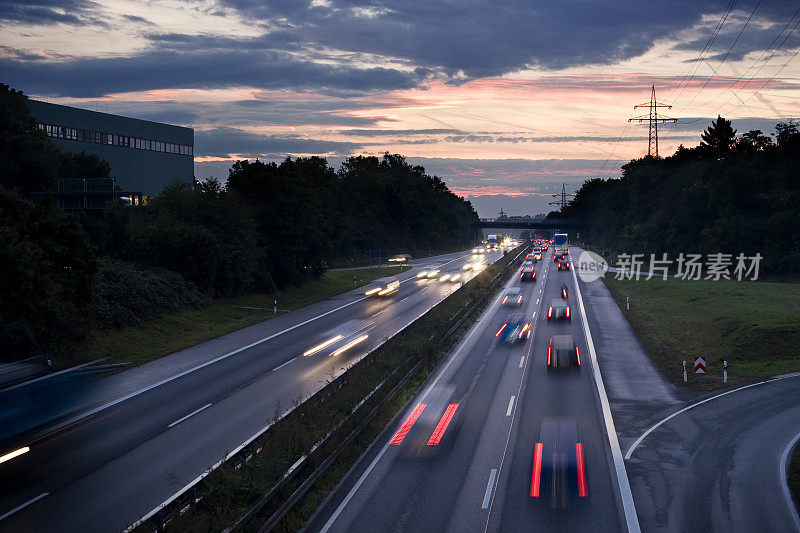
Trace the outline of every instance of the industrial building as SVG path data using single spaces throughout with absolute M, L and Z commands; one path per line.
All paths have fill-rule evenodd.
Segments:
M 110 175 L 118 186 L 127 191 L 136 191 L 146 196 L 159 195 L 164 187 L 176 181 L 182 181 L 192 184 L 194 179 L 193 156 L 194 129 L 60 105 L 29 99 L 27 103 L 31 114 L 39 126 L 62 151 L 83 152 L 96 155 L 108 162 L 111 169 Z

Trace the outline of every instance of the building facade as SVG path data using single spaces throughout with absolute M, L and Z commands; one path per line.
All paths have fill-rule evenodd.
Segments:
M 115 179 L 116 184 L 128 191 L 137 191 L 147 196 L 159 195 L 164 187 L 176 181 L 181 181 L 192 184 L 194 179 L 193 154 L 194 129 L 65 106 L 28 99 L 29 112 L 36 120 L 38 125 L 61 150 L 93 154 L 107 161 L 111 168 L 110 176 Z

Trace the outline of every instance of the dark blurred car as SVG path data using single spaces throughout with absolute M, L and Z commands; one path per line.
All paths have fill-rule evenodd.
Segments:
M 516 287 L 512 287 L 506 290 L 501 301 L 501 305 L 508 305 L 517 306 L 521 305 L 523 301 L 523 297 L 520 288 Z
M 549 342 L 547 358 L 547 364 L 548 370 L 552 368 L 579 368 L 581 364 L 579 349 L 574 343 L 572 335 L 554 335 Z
M 565 301 L 558 299 L 553 299 L 548 309 L 547 317 L 548 321 L 563 320 L 571 321 L 571 310 L 569 305 Z
M 570 270 L 570 261 L 560 260 L 558 262 L 558 270 Z
M 508 317 L 507 321 L 503 323 L 495 335 L 499 342 L 512 345 L 518 342 L 524 342 L 530 338 L 531 332 L 531 324 L 525 320 L 524 314 L 520 313 L 516 313 Z
M 520 281 L 536 281 L 536 272 L 533 266 L 526 266 L 522 268 L 520 276 Z
M 534 445 L 533 467 L 530 492 L 530 496 L 554 509 L 566 509 L 583 501 L 588 497 L 588 480 L 583 445 L 579 439 L 577 424 L 574 419 L 558 417 L 545 417 L 542 422 L 538 441 Z

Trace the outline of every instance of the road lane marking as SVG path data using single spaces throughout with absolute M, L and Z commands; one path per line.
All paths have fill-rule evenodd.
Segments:
M 438 445 L 453 417 L 458 407 L 459 403 L 453 403 L 448 406 L 446 410 L 427 443 L 428 446 Z
M 401 443 L 426 407 L 425 403 L 419 403 L 409 415 L 388 443 L 392 445 L 399 445 Z
M 292 362 L 298 358 L 296 357 L 293 358 L 274 368 L 270 371 L 272 372 L 276 371 Z
M 571 272 L 573 277 L 577 299 L 581 312 L 581 319 L 592 364 L 592 371 L 601 405 L 606 430 L 612 454 L 612 457 L 625 516 L 628 533 L 637 533 L 641 531 L 627 473 L 621 451 L 604 384 L 600 372 L 599 365 L 588 322 L 577 277 L 574 268 Z
M 386 452 L 390 444 L 388 442 L 381 450 L 353 487 L 352 488 L 339 506 L 322 528 L 320 533 L 326 533 L 333 524 L 354 495 L 368 476 L 374 467 Z
M 522 356 L 520 360 L 519 367 L 520 368 L 522 368 L 524 363 L 525 357 L 526 356 Z
M 515 398 L 513 394 L 510 398 L 509 403 L 507 409 L 506 416 L 510 416 L 511 414 Z M 520 365 L 521 367 L 523 360 L 522 362 L 521 360 Z
M 491 469 L 491 470 L 484 497 L 481 508 L 484 509 L 488 509 L 492 494 L 497 473 L 497 469 Z
M 789 453 L 800 439 L 800 433 L 798 433 L 787 446 L 783 451 L 780 460 L 780 477 L 785 500 L 792 516 L 794 523 L 798 530 L 800 530 L 800 517 L 790 492 L 787 480 L 787 461 Z
M 209 403 L 198 409 L 179 419 L 175 421 L 168 425 L 168 429 L 180 423 L 204 410 L 212 405 L 213 404 Z
M 743 386 L 705 399 L 685 407 L 661 420 L 652 426 L 639 437 L 630 447 L 625 456 L 626 460 L 630 458 L 637 447 L 646 437 L 656 429 L 673 418 L 693 408 L 720 397 L 749 388 L 759 386 L 774 381 L 779 378 L 775 378 L 763 381 Z M 795 376 L 784 376 L 787 377 L 797 377 Z
M 6 513 L 0 516 L 0 521 L 8 517 L 22 509 L 49 495 L 49 493 L 45 492 L 34 498 L 28 501 Z

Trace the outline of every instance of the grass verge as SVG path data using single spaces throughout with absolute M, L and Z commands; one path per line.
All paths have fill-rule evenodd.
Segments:
M 728 281 L 686 281 L 677 279 L 619 280 L 608 277 L 604 280 L 616 302 L 651 357 L 668 379 L 681 386 L 704 390 L 723 387 L 723 361 L 727 359 L 729 384 L 800 370 L 800 284 L 757 281 L 740 282 Z M 691 367 L 695 356 L 704 356 L 708 366 L 706 375 L 693 374 Z M 690 381 L 683 383 L 682 360 L 687 360 Z M 626 297 L 630 297 L 630 310 L 626 310 Z
M 277 531 L 301 529 L 317 506 L 390 419 L 403 406 L 480 313 L 505 278 L 507 258 L 501 259 L 502 265 L 493 265 L 433 308 L 417 321 L 375 350 L 304 403 L 297 402 L 294 411 L 279 420 L 276 410 L 271 428 L 252 443 L 246 453 L 252 455 L 251 459 L 234 465 L 231 460 L 209 474 L 203 481 L 202 498 L 189 505 L 189 510 L 168 522 L 166 531 L 217 531 L 225 529 L 275 486 L 289 468 L 310 449 L 317 449 L 271 499 L 258 516 L 244 527 L 245 531 L 255 530 L 284 502 L 299 484 L 342 440 L 337 435 L 348 435 L 363 418 L 360 414 L 377 407 L 387 392 L 400 383 L 403 377 L 421 361 L 419 369 L 391 400 L 380 406 L 379 413 L 338 460 L 279 524 Z M 473 309 L 456 331 L 451 331 L 456 318 L 463 317 L 467 309 Z M 324 439 L 334 428 L 336 437 L 328 441 Z M 347 418 L 352 411 L 359 416 Z M 150 530 L 151 523 L 141 528 Z
M 407 270 L 408 266 L 396 267 L 357 269 L 326 272 L 320 279 L 308 281 L 299 287 L 290 287 L 273 294 L 251 294 L 239 297 L 216 300 L 206 307 L 170 313 L 140 326 L 133 326 L 96 332 L 87 342 L 85 347 L 68 362 L 67 366 L 110 356 L 110 362 L 126 362 L 139 365 L 203 342 L 274 317 L 273 306 L 276 298 L 280 310 L 294 310 L 354 288 L 353 277 L 357 277 L 357 286 L 363 286 L 377 279 Z

